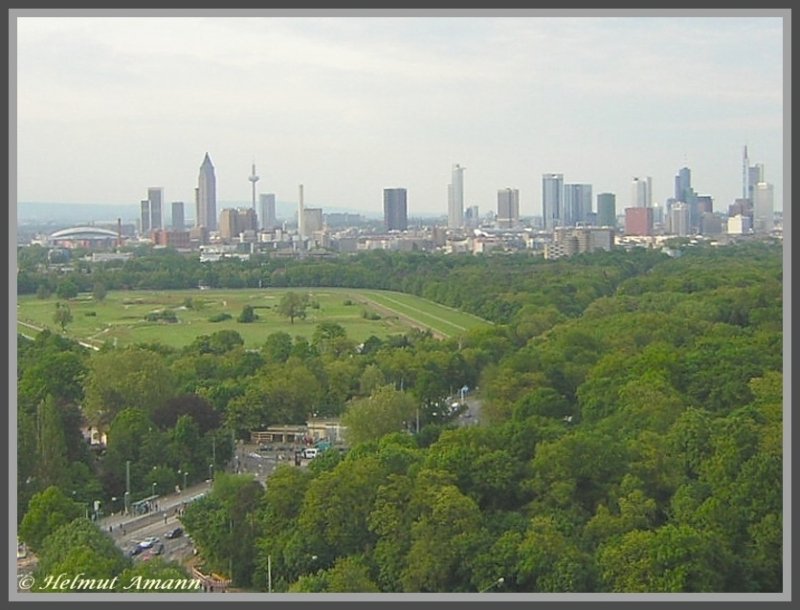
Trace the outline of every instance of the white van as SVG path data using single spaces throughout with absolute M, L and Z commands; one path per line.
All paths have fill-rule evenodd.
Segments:
M 318 448 L 304 448 L 303 451 L 303 458 L 308 459 L 312 459 L 318 456 L 319 450 Z

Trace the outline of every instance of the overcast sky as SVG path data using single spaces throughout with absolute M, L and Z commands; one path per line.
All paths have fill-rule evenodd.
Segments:
M 714 210 L 723 211 L 742 190 L 742 147 L 748 143 L 751 163 L 764 162 L 767 181 L 775 183 L 776 209 L 781 209 L 783 170 L 783 26 L 780 17 L 704 18 L 398 17 L 26 18 L 18 19 L 18 201 L 132 204 L 134 211 L 150 186 L 164 186 L 166 201 L 183 200 L 191 217 L 199 167 L 207 151 L 216 167 L 218 201 L 250 202 L 249 173 L 254 161 L 260 178 L 258 193 L 275 192 L 279 201 L 297 201 L 298 184 L 303 184 L 306 204 L 381 213 L 383 188 L 407 187 L 409 214 L 445 213 L 452 164 L 464 165 L 465 204 L 480 206 L 481 213 L 496 209 L 498 188 L 519 188 L 521 215 L 541 214 L 542 173 L 563 173 L 566 183 L 592 183 L 593 193 L 616 192 L 618 212 L 629 204 L 632 177 L 652 176 L 654 204 L 672 195 L 674 175 L 684 165 L 691 168 L 694 190 L 714 196 Z

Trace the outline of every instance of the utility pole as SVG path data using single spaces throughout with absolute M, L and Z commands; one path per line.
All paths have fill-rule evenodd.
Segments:
M 271 568 L 271 555 L 272 554 L 268 555 L 268 567 L 267 574 L 268 592 L 272 593 L 272 589 Z
M 125 504 L 125 515 L 129 514 L 130 498 L 130 460 L 126 460 L 126 481 Z

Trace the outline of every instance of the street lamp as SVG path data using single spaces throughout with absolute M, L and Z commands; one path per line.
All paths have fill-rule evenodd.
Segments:
M 212 480 L 213 480 L 213 464 L 209 464 L 209 479 Z
M 157 483 L 154 481 L 152 484 L 152 495 L 156 495 L 156 489 Z
M 494 587 L 503 583 L 504 581 L 504 577 L 499 577 L 499 578 L 489 585 L 480 591 L 478 592 L 482 593 L 485 592 Z

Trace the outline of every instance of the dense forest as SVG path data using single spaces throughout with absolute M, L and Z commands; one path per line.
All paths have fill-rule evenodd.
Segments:
M 342 417 L 351 432 L 349 452 L 325 452 L 306 467 L 279 466 L 265 488 L 248 476 L 218 474 L 211 494 L 189 506 L 182 520 L 210 569 L 229 574 L 240 588 L 266 590 L 269 564 L 273 590 L 317 592 L 504 591 L 511 592 L 780 591 L 782 587 L 782 316 L 782 250 L 779 244 L 754 243 L 732 246 L 687 248 L 679 259 L 649 250 L 604 252 L 551 262 L 521 256 L 469 257 L 373 252 L 333 261 L 239 261 L 205 265 L 166 251 L 55 276 L 38 270 L 35 251 L 20 259 L 19 290 L 28 293 L 70 281 L 83 291 L 101 282 L 109 289 L 214 286 L 344 286 L 404 290 L 482 316 L 497 324 L 444 342 L 418 331 L 357 346 L 337 325 L 321 324 L 311 341 L 277 332 L 257 351 L 245 351 L 238 333 L 227 331 L 199 338 L 181 351 L 154 344 L 89 353 L 67 339 L 45 332 L 32 341 L 19 337 L 19 532 L 44 553 L 70 530 L 83 528 L 77 507 L 99 496 L 106 501 L 121 494 L 125 461 L 132 461 L 132 487 L 139 493 L 176 484 L 179 470 L 201 478 L 212 454 L 221 470 L 231 455 L 232 440 L 266 424 L 303 422 L 312 413 Z M 483 404 L 481 425 L 458 426 L 439 404 L 462 385 L 476 387 Z M 82 417 L 109 430 L 104 456 L 92 455 L 79 435 Z M 415 410 L 422 418 L 419 432 L 410 424 Z

